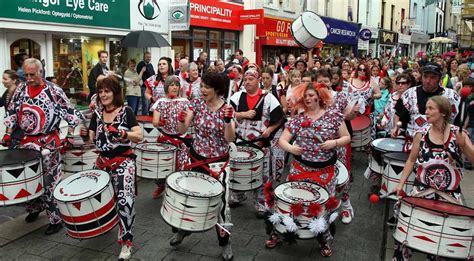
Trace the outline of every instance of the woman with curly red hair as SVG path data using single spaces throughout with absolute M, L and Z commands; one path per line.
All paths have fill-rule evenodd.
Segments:
M 304 112 L 297 115 L 288 122 L 279 142 L 280 146 L 286 151 L 293 154 L 294 160 L 291 166 L 288 178 L 289 181 L 305 181 L 315 183 L 323 187 L 328 191 L 330 196 L 335 196 L 336 179 L 334 168 L 337 158 L 337 153 L 336 148 L 344 146 L 350 142 L 350 137 L 341 112 L 330 108 L 333 102 L 332 94 L 324 84 L 316 83 L 306 86 L 303 98 L 303 102 Z M 329 242 L 332 238 L 328 225 L 328 229 L 320 234 L 318 239 L 321 246 L 321 254 L 329 257 L 332 253 Z M 271 238 L 266 241 L 266 247 L 271 248 L 277 245 L 279 239 L 276 233 L 272 233 Z M 295 140 L 292 144 L 289 142 Z

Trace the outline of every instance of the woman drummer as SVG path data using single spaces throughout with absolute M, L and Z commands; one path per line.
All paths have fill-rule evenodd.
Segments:
M 152 122 L 153 126 L 159 128 L 160 134 L 157 139 L 157 142 L 171 144 L 177 147 L 177 151 L 176 170 L 182 170 L 183 166 L 188 162 L 189 158 L 188 154 L 189 150 L 185 145 L 190 143 L 192 136 L 188 134 L 181 135 L 178 130 L 178 116 L 181 111 L 188 109 L 190 103 L 188 99 L 180 97 L 180 80 L 178 76 L 173 75 L 167 77 L 165 81 L 164 90 L 166 94 L 166 97 L 161 98 L 152 106 L 153 112 L 153 120 Z M 157 187 L 155 195 L 157 197 L 161 196 L 165 188 L 166 178 L 156 180 Z
M 474 162 L 474 147 L 465 131 L 460 131 L 458 127 L 449 123 L 452 110 L 452 106 L 447 98 L 440 96 L 434 96 L 429 99 L 426 105 L 426 115 L 429 126 L 418 131 L 414 137 L 413 146 L 408 159 L 403 170 L 401 179 L 394 191 L 400 196 L 403 194 L 403 188 L 409 176 L 415 170 L 416 176 L 413 188 L 410 194 L 415 197 L 421 197 L 441 201 L 445 201 L 456 204 L 461 204 L 461 189 L 460 185 L 463 175 L 463 160 L 462 155 L 463 153 L 470 162 Z M 396 244 L 393 260 L 406 260 L 408 248 Z
M 202 98 L 193 100 L 190 107 L 186 110 L 181 112 L 178 117 L 179 122 L 178 129 L 181 133 L 185 133 L 188 127 L 193 123 L 195 127 L 195 133 L 190 150 L 191 164 L 184 168 L 212 175 L 220 180 L 224 187 L 225 194 L 222 199 L 223 203 L 216 227 L 218 234 L 219 244 L 223 247 L 222 258 L 229 261 L 233 256 L 228 232 L 231 230 L 230 210 L 228 206 L 229 193 L 228 182 L 229 178 L 223 170 L 217 173 L 210 170 L 209 164 L 215 162 L 229 162 L 229 143 L 235 140 L 234 109 L 223 101 L 223 96 L 227 93 L 229 80 L 223 74 L 209 72 L 202 76 L 201 89 Z M 185 236 L 191 234 L 180 230 L 179 229 L 169 243 L 174 247 L 180 244 Z
M 307 85 L 304 94 L 304 113 L 296 115 L 293 119 L 288 122 L 284 131 L 280 139 L 280 146 L 286 151 L 294 155 L 295 159 L 291 166 L 288 178 L 289 181 L 305 181 L 317 183 L 328 190 L 330 196 L 335 196 L 336 179 L 334 172 L 334 165 L 337 159 L 337 148 L 342 147 L 350 142 L 350 137 L 344 122 L 344 118 L 341 112 L 334 110 L 329 110 L 328 107 L 333 103 L 332 99 L 332 95 L 325 85 L 316 83 Z M 332 252 L 329 242 L 332 238 L 331 232 L 327 229 L 318 238 L 320 243 L 322 256 L 331 256 Z M 271 248 L 276 246 L 278 242 L 278 236 L 273 232 L 271 238 L 265 242 L 266 247 Z M 293 145 L 289 142 L 294 140 Z
M 95 164 L 94 168 L 107 171 L 113 180 L 115 194 L 117 198 L 117 206 L 120 223 L 120 227 L 118 235 L 118 241 L 122 248 L 118 259 L 130 259 L 133 239 L 133 230 L 135 218 L 135 210 L 134 206 L 135 198 L 135 176 L 136 172 L 135 161 L 135 156 L 131 148 L 131 142 L 137 143 L 142 140 L 143 136 L 132 109 L 123 105 L 122 91 L 119 83 L 115 77 L 110 76 L 99 79 L 97 83 L 98 101 L 103 109 L 93 114 L 88 133 L 85 127 L 81 129 L 81 136 L 89 138 L 88 144 L 93 141 L 97 149 L 100 152 Z

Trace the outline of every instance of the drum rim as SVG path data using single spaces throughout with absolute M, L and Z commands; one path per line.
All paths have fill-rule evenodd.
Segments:
M 467 217 L 474 218 L 474 208 L 469 207 L 467 206 L 459 205 L 447 202 L 435 200 L 424 198 L 410 196 L 408 197 L 404 197 L 403 196 L 402 201 L 411 206 L 415 205 L 416 207 L 439 213 L 448 214 L 448 215 L 457 216 L 463 216 Z M 442 204 L 451 205 L 465 209 L 471 210 L 473 212 L 472 215 L 467 216 L 456 213 L 452 213 L 452 212 L 449 213 L 445 211 L 439 211 L 436 209 L 431 209 L 427 207 L 418 205 L 416 205 L 412 202 L 409 202 L 412 200 L 429 201 L 434 202 L 438 202 Z
M 16 149 L 7 149 L 2 151 L 9 151 L 13 150 L 20 151 L 31 151 L 38 155 L 38 157 L 36 158 L 31 159 L 18 162 L 9 164 L 2 163 L 0 164 L 0 168 L 4 166 L 11 166 L 20 165 L 24 165 L 27 163 L 38 161 L 38 162 L 42 163 L 42 159 L 43 157 L 40 151 L 39 151 L 32 149 L 23 148 L 20 148 Z
M 344 185 L 345 184 L 349 181 L 350 177 L 349 171 L 343 162 L 339 160 L 336 160 L 336 163 L 340 162 L 339 163 L 343 166 L 344 166 L 345 169 L 347 174 L 347 178 L 345 182 L 340 184 L 340 185 L 338 183 L 336 180 L 336 188 L 338 185 L 340 186 Z M 337 166 L 335 165 L 334 165 L 335 167 Z M 337 179 L 337 176 L 336 177 Z
M 375 146 L 374 143 L 375 141 L 384 139 L 393 140 L 397 140 L 404 141 L 401 139 L 385 138 L 377 138 L 379 139 L 372 140 L 370 144 L 371 144 L 371 147 L 378 151 L 386 153 L 392 153 L 403 152 L 403 141 L 402 144 L 402 151 L 393 151 L 389 150 L 381 149 Z
M 208 229 L 195 231 L 196 230 L 188 230 L 180 228 L 179 229 L 183 231 L 188 232 L 197 233 L 206 232 L 214 228 L 216 226 L 214 225 Z M 172 224 L 165 220 L 165 217 L 164 219 L 162 212 L 161 214 L 164 204 L 162 204 L 162 206 L 160 210 L 160 215 L 163 221 L 168 225 L 172 227 L 174 227 L 176 226 Z M 218 223 L 217 221 L 216 224 Z
M 142 147 L 146 145 L 157 144 L 165 144 L 170 146 L 172 148 L 169 150 L 164 150 L 163 152 L 172 151 L 176 151 L 177 149 L 177 147 L 175 145 L 166 143 L 150 142 L 146 143 L 139 143 L 135 146 L 135 150 L 145 151 L 150 152 L 161 152 L 161 151 L 152 150 L 148 149 L 143 149 L 138 147 L 142 145 L 143 145 Z
M 154 116 L 142 115 L 138 115 L 137 117 L 136 115 L 136 119 L 138 122 L 145 123 L 152 123 L 153 117 Z M 151 120 L 149 121 L 145 121 L 144 118 L 149 119 Z
M 221 189 L 222 189 L 220 193 L 216 195 L 212 196 L 205 197 L 203 196 L 192 196 L 184 193 L 180 191 L 178 191 L 172 187 L 168 185 L 168 181 L 169 177 L 175 173 L 184 172 L 191 172 L 200 174 L 204 175 L 208 175 L 209 177 L 213 178 L 213 177 L 207 174 L 195 171 L 175 171 L 167 176 L 166 179 L 166 188 L 168 188 L 179 194 L 188 196 L 189 197 L 200 199 L 206 199 L 210 198 L 219 197 L 224 193 L 224 187 L 221 182 L 217 179 L 215 180 L 217 180 L 219 184 Z
M 382 156 L 384 156 L 384 161 L 386 160 L 390 160 L 394 161 L 392 160 L 399 161 L 404 161 L 408 160 L 409 156 L 410 155 L 404 152 L 388 152 L 390 153 L 386 153 Z M 390 156 L 393 154 L 400 154 L 407 155 L 407 158 L 405 160 L 401 160 Z
M 57 200 L 58 201 L 65 203 L 77 202 L 81 201 L 81 202 L 85 200 L 93 197 L 97 195 L 102 193 L 107 187 L 111 185 L 111 178 L 109 173 L 105 171 L 101 170 L 95 170 L 98 171 L 102 171 L 106 173 L 108 178 L 108 181 L 104 187 L 98 191 L 93 194 L 89 195 L 85 198 L 80 199 L 68 200 L 61 200 L 55 197 L 55 191 L 59 189 L 59 185 L 68 178 L 74 176 L 72 175 L 71 175 L 57 184 L 53 192 L 53 198 Z M 76 174 L 87 171 L 91 171 L 89 170 L 83 170 L 85 171 L 76 172 Z M 114 198 L 115 196 L 115 190 L 114 192 Z
M 328 191 L 327 190 L 327 189 L 316 183 L 301 181 L 287 181 L 280 184 L 276 187 L 274 191 L 276 192 L 276 188 L 278 188 L 278 187 L 288 183 L 310 183 L 318 186 L 323 189 L 325 190 L 328 195 L 328 197 L 325 201 L 321 202 L 320 203 L 320 204 L 325 203 L 328 201 L 330 196 Z M 280 200 L 288 204 L 294 204 L 294 202 L 290 202 L 284 199 L 278 197 L 275 192 L 275 197 L 279 200 Z

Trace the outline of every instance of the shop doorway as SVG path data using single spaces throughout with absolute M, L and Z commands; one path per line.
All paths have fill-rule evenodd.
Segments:
M 40 44 L 35 41 L 31 39 L 26 38 L 22 38 L 13 42 L 10 46 L 10 68 L 16 71 L 19 67 L 19 60 L 23 60 L 26 58 L 36 58 L 41 60 L 41 48 Z

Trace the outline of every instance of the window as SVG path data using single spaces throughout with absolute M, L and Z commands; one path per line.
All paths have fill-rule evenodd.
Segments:
M 417 3 L 414 3 L 413 9 L 412 18 L 415 18 L 417 15 L 417 11 L 418 7 Z
M 391 5 L 391 9 L 390 24 L 390 30 L 393 31 L 394 20 L 395 12 L 395 5 Z
M 329 4 L 330 0 L 326 0 L 325 3 L 325 16 L 329 16 Z
M 385 11 L 385 2 L 382 3 L 381 19 L 381 28 L 384 28 L 384 23 L 385 25 L 384 21 L 385 15 L 384 17 Z

